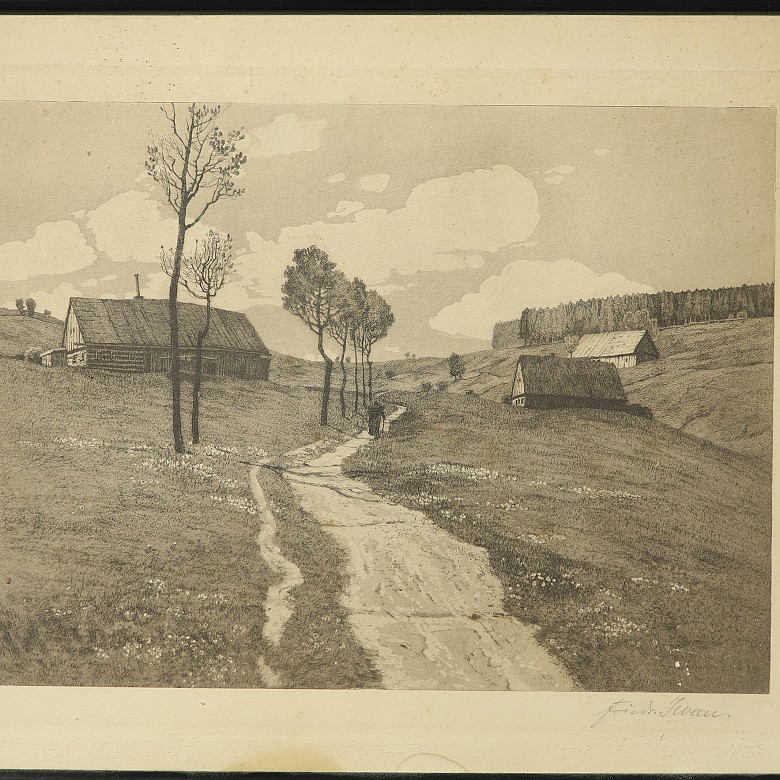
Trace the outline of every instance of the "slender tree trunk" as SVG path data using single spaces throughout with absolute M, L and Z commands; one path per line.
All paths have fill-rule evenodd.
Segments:
M 365 352 L 361 351 L 361 362 L 362 384 L 362 388 L 363 404 L 364 408 L 368 406 L 367 395 L 367 380 L 366 373 L 365 356 Z
M 323 335 L 323 330 L 318 331 L 318 350 L 325 363 L 325 370 L 323 391 L 321 409 L 320 424 L 324 426 L 328 424 L 328 412 L 333 362 L 324 350 Z
M 192 438 L 193 444 L 198 444 L 200 440 L 199 429 L 200 396 L 202 380 L 202 353 L 203 345 L 209 331 L 211 314 L 211 296 L 207 294 L 206 305 L 206 321 L 203 329 L 198 335 L 196 344 L 195 367 L 193 386 L 192 411 L 191 425 L 192 429 Z
M 187 205 L 187 178 L 194 126 L 194 118 L 189 122 L 188 137 L 182 167 L 178 221 L 178 232 L 169 292 L 169 311 L 171 338 L 171 374 L 172 396 L 172 428 L 175 452 L 182 455 L 185 451 L 181 420 L 181 388 L 178 316 L 178 290 L 185 237 L 187 229 L 186 221 Z
M 178 291 L 181 268 L 181 262 L 186 231 L 184 208 L 179 217 L 177 244 L 175 251 L 169 291 L 169 305 L 171 361 L 172 413 L 172 428 L 175 452 L 180 454 L 185 452 L 181 418 L 181 388 L 179 334 L 178 319 Z
M 354 353 L 354 384 L 355 388 L 354 409 L 354 413 L 357 414 L 358 410 L 360 394 L 359 393 L 358 368 L 358 350 L 356 341 L 353 341 Z
M 372 367 L 372 363 L 370 358 L 371 354 L 369 349 L 367 354 L 368 372 L 368 403 L 370 404 L 373 399 L 373 386 Z
M 344 339 L 342 343 L 341 362 L 341 376 L 342 374 L 340 390 L 340 406 L 342 419 L 346 418 L 346 393 L 347 373 L 345 363 L 345 357 L 348 335 L 344 333 Z

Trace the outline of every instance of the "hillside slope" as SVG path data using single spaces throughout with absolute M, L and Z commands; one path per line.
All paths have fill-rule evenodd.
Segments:
M 715 323 L 662 330 L 657 341 L 662 359 L 619 372 L 630 401 L 647 405 L 654 410 L 656 419 L 674 427 L 742 453 L 770 460 L 772 449 L 773 317 L 738 322 Z
M 64 323 L 52 317 L 37 314 L 33 317 L 21 316 L 17 312 L 6 309 L 0 309 L 0 357 L 15 357 L 23 355 L 27 349 L 32 348 L 47 349 L 58 346 L 61 342 Z
M 394 501 L 426 512 L 434 522 L 459 538 L 488 550 L 492 567 L 504 582 L 506 612 L 540 625 L 540 635 L 587 690 L 613 690 L 757 692 L 768 689 L 771 538 L 771 471 L 768 465 L 718 447 L 656 422 L 617 412 L 590 410 L 521 410 L 475 398 L 443 394 L 396 393 L 389 396 L 409 409 L 390 432 L 347 461 L 348 471 Z
M 619 371 L 630 402 L 650 406 L 657 420 L 738 452 L 767 460 L 771 458 L 772 431 L 773 317 L 749 320 L 695 325 L 661 330 L 656 342 L 662 359 Z M 422 383 L 446 381 L 448 391 L 464 394 L 470 391 L 496 401 L 509 394 L 518 354 L 554 354 L 566 357 L 565 346 L 561 342 L 537 347 L 486 350 L 465 355 L 466 376 L 456 383 L 450 376 L 447 359 L 423 358 L 387 362 L 378 367 L 379 378 L 376 383 L 379 390 L 419 390 Z
M 376 684 L 369 660 L 348 629 L 339 598 L 345 585 L 343 555 L 319 525 L 295 507 L 283 478 L 271 470 L 258 476 L 267 500 L 284 512 L 277 539 L 283 555 L 300 567 L 305 581 L 295 591 L 295 608 L 278 647 L 263 638 L 265 592 L 279 577 L 260 556 L 257 542 L 262 519 L 254 504 L 248 476 L 251 463 L 340 433 L 319 425 L 319 392 L 265 382 L 209 378 L 202 389 L 202 443 L 181 456 L 173 455 L 170 440 L 170 383 L 167 375 L 121 375 L 91 370 L 51 369 L 23 361 L 0 360 L 0 413 L 4 435 L 0 441 L 0 547 L 2 551 L 0 603 L 0 684 L 185 687 L 261 687 L 267 684 L 257 661 L 261 653 L 285 686 L 354 688 Z M 183 388 L 185 432 L 189 426 L 190 383 Z M 336 398 L 331 419 L 339 423 Z

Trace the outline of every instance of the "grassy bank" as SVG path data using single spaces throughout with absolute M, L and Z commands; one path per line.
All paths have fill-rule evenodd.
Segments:
M 391 435 L 369 445 L 346 463 L 348 471 L 391 499 L 425 512 L 439 525 L 456 536 L 488 550 L 492 566 L 505 585 L 505 611 L 539 627 L 539 639 L 557 655 L 586 690 L 764 692 L 768 691 L 771 503 L 771 470 L 761 463 L 708 444 L 659 423 L 612 412 L 577 410 L 548 412 L 514 409 L 481 399 L 444 393 L 394 395 L 408 410 Z
M 248 484 L 248 462 L 341 433 L 318 425 L 319 399 L 317 392 L 265 383 L 218 380 L 207 382 L 203 398 L 202 445 L 184 456 L 173 456 L 169 441 L 169 382 L 164 376 L 119 376 L 88 371 L 53 370 L 15 361 L 0 361 L 0 409 L 4 423 L 0 460 L 4 477 L 0 486 L 0 543 L 4 551 L 0 581 L 0 680 L 3 684 L 260 687 L 257 655 L 272 653 L 262 642 L 264 594 L 276 575 L 261 561 L 256 543 L 259 521 Z M 341 586 L 325 575 L 339 553 L 327 535 L 306 518 L 287 509 L 279 516 L 281 550 L 312 579 L 298 588 L 289 652 L 272 656 L 282 679 L 351 688 L 372 677 L 366 661 L 346 628 L 316 624 L 312 614 L 321 607 L 335 615 Z M 300 672 L 301 657 L 291 646 L 314 647 L 325 635 L 330 646 L 343 646 L 351 663 L 339 667 L 328 654 L 311 651 L 306 657 L 307 678 Z M 271 493 L 282 506 L 284 486 L 270 486 Z
M 768 462 L 771 458 L 772 429 L 773 332 L 774 317 L 686 326 L 661 330 L 655 339 L 661 359 L 619 371 L 630 402 L 650 406 L 657 420 L 742 454 L 757 456 Z M 461 381 L 453 382 L 447 358 L 423 358 L 399 360 L 377 365 L 377 386 L 398 391 L 418 391 L 424 381 L 436 387 L 439 382 L 447 383 L 449 393 L 473 393 L 498 402 L 510 391 L 518 354 L 567 355 L 565 344 L 560 342 L 547 345 L 489 350 L 464 355 L 466 374 Z

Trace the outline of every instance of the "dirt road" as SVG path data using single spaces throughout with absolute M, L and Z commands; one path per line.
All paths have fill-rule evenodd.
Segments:
M 508 690 L 572 690 L 576 687 L 565 671 L 536 640 L 533 629 L 504 614 L 502 584 L 490 570 L 486 550 L 461 542 L 437 526 L 423 514 L 392 503 L 376 495 L 367 485 L 342 474 L 341 462 L 371 439 L 365 433 L 287 473 L 305 509 L 333 535 L 349 555 L 350 583 L 343 599 L 358 639 L 374 658 L 387 689 Z

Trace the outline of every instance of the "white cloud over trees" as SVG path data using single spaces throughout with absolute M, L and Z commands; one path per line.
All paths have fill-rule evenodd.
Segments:
M 237 271 L 256 291 L 263 303 L 279 303 L 284 268 L 290 263 L 295 249 L 315 244 L 325 250 L 348 276 L 360 276 L 370 285 L 380 285 L 395 270 L 404 275 L 433 270 L 449 271 L 482 265 L 482 255 L 530 238 L 539 221 L 537 193 L 531 181 L 510 166 L 497 166 L 424 182 L 413 189 L 405 205 L 397 210 L 372 209 L 355 212 L 353 220 L 336 223 L 319 222 L 283 229 L 276 240 L 267 240 L 256 233 L 248 233 L 250 252 L 239 257 L 236 263 Z
M 130 190 L 117 195 L 87 214 L 86 223 L 94 236 L 96 246 L 115 262 L 123 262 L 133 260 L 143 263 L 159 264 L 161 246 L 169 247 L 177 235 L 177 221 L 170 209 L 153 198 L 150 191 Z M 199 223 L 188 232 L 185 248 L 191 250 L 196 239 L 204 237 L 209 226 Z
M 584 264 L 568 259 L 551 262 L 531 260 L 519 260 L 511 262 L 498 274 L 490 277 L 482 283 L 478 292 L 465 294 L 461 300 L 447 306 L 429 320 L 431 327 L 443 332 L 488 340 L 492 337 L 493 325 L 498 321 L 518 318 L 524 308 L 553 306 L 575 300 L 639 292 L 653 292 L 653 288 L 628 279 L 619 273 L 599 274 Z

